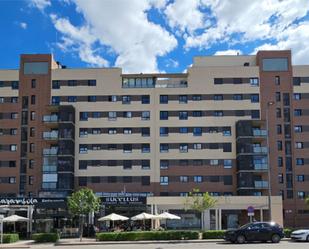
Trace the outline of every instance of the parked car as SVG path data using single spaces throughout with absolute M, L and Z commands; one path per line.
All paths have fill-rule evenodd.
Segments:
M 309 242 L 309 229 L 300 229 L 302 230 L 297 230 L 292 232 L 291 235 L 291 239 L 297 241 L 305 241 Z
M 248 241 L 260 241 L 265 242 L 270 241 L 274 243 L 279 243 L 280 241 L 284 236 L 283 228 L 279 225 L 273 222 L 254 222 L 245 225 L 237 229 L 229 230 L 228 229 L 225 233 L 224 239 L 233 243 L 237 243 L 241 244 L 244 243 Z

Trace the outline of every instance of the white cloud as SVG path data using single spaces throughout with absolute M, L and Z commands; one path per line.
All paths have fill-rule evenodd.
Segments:
M 44 11 L 45 8 L 49 6 L 51 6 L 51 4 L 50 0 L 30 0 L 30 5 L 37 8 L 41 11 Z
M 27 29 L 27 23 L 24 22 L 20 22 L 19 24 L 22 29 Z
M 169 4 L 166 8 L 164 12 L 167 18 L 167 19 L 169 26 L 175 29 L 179 29 L 182 33 L 187 31 L 187 32 L 191 33 L 195 30 L 204 27 L 204 18 L 203 14 L 199 9 L 200 5 L 200 1 L 198 0 L 175 0 L 174 2 Z
M 170 58 L 168 58 L 167 60 L 166 58 L 165 65 L 166 67 L 173 68 L 177 68 L 179 66 L 179 62 Z
M 241 50 L 236 50 L 228 49 L 230 50 L 218 51 L 213 55 L 240 55 L 242 54 Z
M 153 1 L 149 1 L 131 0 L 129 5 L 126 0 L 111 1 L 107 1 L 94 0 L 90 1 L 76 0 L 77 10 L 82 13 L 88 25 L 86 29 L 89 37 L 93 37 L 102 45 L 110 46 L 114 52 L 118 55 L 115 62 L 115 66 L 123 67 L 125 72 L 151 72 L 158 71 L 157 62 L 157 57 L 165 55 L 177 46 L 177 39 L 162 27 L 149 21 L 146 12 L 151 8 L 157 6 L 164 6 L 164 4 L 154 5 Z M 81 32 L 84 27 L 76 28 L 72 24 L 70 30 L 63 30 L 63 33 L 72 31 L 71 34 L 77 35 L 73 28 Z M 90 42 L 92 45 L 94 42 Z

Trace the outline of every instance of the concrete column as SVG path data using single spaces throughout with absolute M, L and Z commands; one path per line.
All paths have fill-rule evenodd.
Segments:
M 218 223 L 218 229 L 221 230 L 222 230 L 222 210 L 221 207 L 218 211 L 218 216 L 219 216 L 218 221 L 219 225 Z
M 215 229 L 218 230 L 218 209 L 215 209 Z
M 260 221 L 263 222 L 263 209 L 261 207 L 260 212 Z
M 210 230 L 210 210 L 205 210 L 204 213 L 204 230 Z

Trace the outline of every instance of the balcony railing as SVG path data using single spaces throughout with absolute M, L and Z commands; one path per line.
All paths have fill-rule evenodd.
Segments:
M 267 147 L 251 147 L 253 148 L 252 152 L 253 150 L 253 153 L 267 153 Z
M 266 163 L 255 163 L 254 166 L 254 170 L 268 170 L 268 164 Z
M 43 172 L 50 172 L 48 173 L 52 172 L 55 173 L 53 172 L 57 172 L 57 165 L 43 165 Z
M 268 181 L 255 181 L 254 183 L 254 187 L 257 188 L 261 189 L 268 188 Z
M 43 139 L 46 140 L 54 140 L 58 139 L 58 131 L 53 131 L 51 132 L 43 132 Z
M 50 149 L 43 149 L 43 155 L 57 155 L 58 153 L 58 149 L 56 148 L 52 148 Z
M 51 123 L 58 122 L 58 115 L 44 115 L 43 118 L 43 122 L 47 123 Z
M 267 131 L 262 129 L 258 130 L 257 128 L 257 130 L 253 130 L 253 136 L 258 137 L 266 137 L 267 135 Z

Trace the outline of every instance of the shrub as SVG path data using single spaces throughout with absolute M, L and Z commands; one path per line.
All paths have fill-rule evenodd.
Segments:
M 284 230 L 284 234 L 286 238 L 290 238 L 290 236 L 293 231 L 293 230 L 289 228 L 285 228 Z
M 59 234 L 57 233 L 37 233 L 32 235 L 32 239 L 36 242 L 42 243 L 43 242 L 57 242 L 59 239 Z
M 13 243 L 19 241 L 19 234 L 3 234 L 3 243 Z
M 202 234 L 202 238 L 205 239 L 223 239 L 225 232 L 224 230 L 207 230 L 209 231 L 204 231 Z
M 149 240 L 179 240 L 198 239 L 199 237 L 199 232 L 195 231 L 143 231 L 141 232 L 125 232 L 103 233 L 97 233 L 96 235 L 96 239 L 100 241 L 128 241 Z

